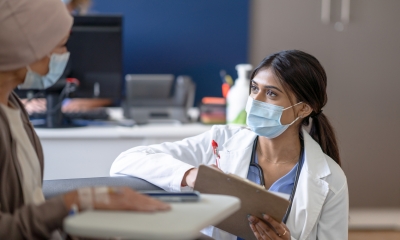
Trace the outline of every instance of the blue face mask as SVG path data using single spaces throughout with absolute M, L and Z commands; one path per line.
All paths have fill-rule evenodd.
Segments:
M 301 117 L 297 117 L 292 123 L 286 125 L 282 125 L 280 121 L 283 111 L 293 107 L 303 102 L 300 102 L 292 106 L 286 108 L 268 103 L 255 100 L 251 97 L 249 97 L 246 105 L 247 119 L 247 124 L 251 130 L 260 136 L 266 137 L 270 139 L 274 138 L 280 135 L 290 126 L 297 121 Z
M 20 89 L 44 89 L 48 88 L 57 82 L 63 73 L 68 62 L 70 54 L 69 52 L 65 52 L 67 53 L 59 54 L 53 53 L 50 57 L 49 67 L 49 71 L 44 77 L 31 70 L 29 66 L 27 66 L 27 73 L 25 77 L 25 81 L 17 87 Z

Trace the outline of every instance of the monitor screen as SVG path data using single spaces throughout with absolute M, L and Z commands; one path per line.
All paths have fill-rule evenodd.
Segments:
M 80 85 L 76 92 L 73 93 L 72 97 L 85 98 L 108 98 L 117 101 L 121 99 L 121 89 L 123 80 L 122 57 L 122 16 L 91 15 L 89 16 L 75 16 L 73 25 L 69 39 L 66 45 L 71 54 L 69 63 L 66 69 L 67 77 L 76 78 L 80 81 Z

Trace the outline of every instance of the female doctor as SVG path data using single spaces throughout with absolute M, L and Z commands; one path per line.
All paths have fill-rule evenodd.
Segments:
M 339 152 L 333 129 L 322 110 L 327 101 L 326 89 L 327 79 L 324 69 L 315 57 L 297 50 L 279 52 L 266 57 L 252 73 L 250 87 L 250 93 L 246 107 L 248 128 L 233 126 L 213 126 L 211 130 L 199 135 L 176 142 L 133 148 L 121 154 L 114 162 L 111 168 L 111 175 L 129 175 L 142 178 L 168 191 L 180 191 L 186 187 L 194 188 L 199 164 L 216 164 L 211 144 L 212 140 L 218 142 L 220 158 L 218 167 L 224 172 L 233 173 L 263 185 L 269 190 L 290 194 L 291 203 L 282 222 L 278 222 L 266 215 L 261 219 L 248 215 L 249 225 L 258 239 L 333 239 L 348 239 L 348 191 L 346 178 L 340 166 Z M 203 232 L 217 239 L 235 239 L 237 237 L 210 226 Z

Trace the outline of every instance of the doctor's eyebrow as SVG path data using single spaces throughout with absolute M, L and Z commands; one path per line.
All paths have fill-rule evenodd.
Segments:
M 284 92 L 278 88 L 278 87 L 270 85 L 266 85 L 264 86 L 263 87 L 263 88 L 268 89 L 275 89 L 282 93 Z M 252 84 L 257 85 L 258 86 L 257 82 L 256 82 L 253 80 L 251 80 Z

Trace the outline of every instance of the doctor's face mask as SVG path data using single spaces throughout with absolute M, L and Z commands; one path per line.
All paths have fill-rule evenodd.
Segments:
M 266 137 L 270 139 L 275 138 L 282 134 L 287 128 L 297 121 L 301 117 L 298 117 L 289 124 L 282 125 L 280 120 L 283 112 L 284 111 L 293 107 L 303 102 L 300 102 L 286 108 L 272 104 L 267 103 L 256 100 L 249 96 L 247 102 L 246 106 L 247 118 L 247 124 L 251 130 L 260 136 Z

